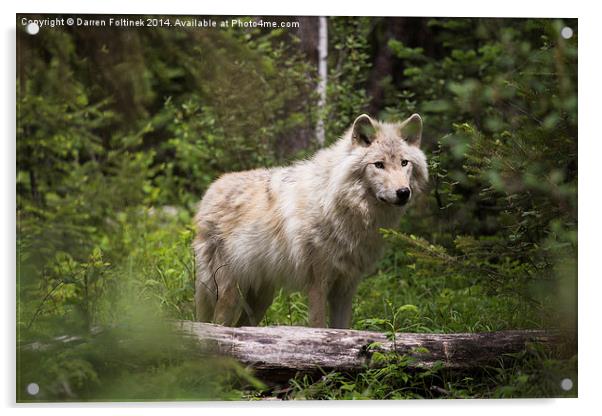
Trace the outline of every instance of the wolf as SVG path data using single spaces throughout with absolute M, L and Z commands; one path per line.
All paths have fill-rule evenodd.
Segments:
M 352 314 L 352 300 L 361 277 L 374 270 L 383 248 L 383 239 L 378 228 L 396 226 L 411 200 L 425 188 L 428 178 L 426 155 L 420 149 L 422 134 L 422 118 L 416 113 L 402 122 L 390 123 L 380 122 L 362 113 L 338 141 L 306 160 L 284 167 L 261 169 L 225 174 L 211 184 L 200 202 L 195 217 L 196 235 L 193 242 L 196 264 L 195 302 L 197 320 L 231 326 L 257 326 L 273 300 L 276 291 L 282 288 L 308 293 L 309 324 L 314 327 L 325 327 L 329 316 L 329 326 L 335 328 L 349 328 Z

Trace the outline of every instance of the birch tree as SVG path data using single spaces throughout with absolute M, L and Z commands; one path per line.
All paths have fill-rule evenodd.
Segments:
M 318 50 L 319 58 L 318 63 L 319 81 L 317 86 L 317 90 L 319 98 L 318 105 L 318 119 L 316 127 L 316 137 L 320 146 L 323 146 L 325 142 L 325 131 L 324 124 L 326 100 L 327 88 L 327 70 L 328 48 L 328 29 L 326 17 L 319 17 L 319 35 Z

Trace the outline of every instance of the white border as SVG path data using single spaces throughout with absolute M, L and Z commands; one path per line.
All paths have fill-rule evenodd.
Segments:
M 598 406 L 600 367 L 598 351 L 600 344 L 600 281 L 597 258 L 598 236 L 602 235 L 599 220 L 600 174 L 598 168 L 602 155 L 598 130 L 600 86 L 599 75 L 601 69 L 599 47 L 601 15 L 596 13 L 595 2 L 540 1 L 508 0 L 489 2 L 464 0 L 395 2 L 381 1 L 328 3 L 323 0 L 305 0 L 286 5 L 281 1 L 260 0 L 227 2 L 221 1 L 151 0 L 139 1 L 107 0 L 97 2 L 76 0 L 65 1 L 23 0 L 2 2 L 3 37 L 2 82 L 5 95 L 2 101 L 3 134 L 0 170 L 4 213 L 1 217 L 4 249 L 0 251 L 7 272 L 3 275 L 3 329 L 4 341 L 0 344 L 3 369 L 0 384 L 1 403 L 11 413 L 16 410 L 48 414 L 80 414 L 83 407 L 86 413 L 104 415 L 108 413 L 130 414 L 150 414 L 163 415 L 172 408 L 180 414 L 196 414 L 208 412 L 258 414 L 272 413 L 303 414 L 321 409 L 362 414 L 374 407 L 384 413 L 404 411 L 417 413 L 432 412 L 454 415 L 486 414 L 506 416 L 517 411 L 544 412 L 548 414 L 587 414 Z M 579 232 L 579 360 L 579 399 L 459 401 L 354 402 L 224 403 L 172 403 L 15 406 L 14 334 L 15 278 L 15 144 L 15 13 L 36 13 L 210 14 L 357 15 L 531 17 L 579 17 L 579 218 L 581 225 Z

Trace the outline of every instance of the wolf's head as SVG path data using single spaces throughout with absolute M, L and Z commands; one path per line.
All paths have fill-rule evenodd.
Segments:
M 371 190 L 375 198 L 382 203 L 400 206 L 404 206 L 411 200 L 412 196 L 421 191 L 427 183 L 428 177 L 426 158 L 420 148 L 422 132 L 422 119 L 418 114 L 414 114 L 404 121 L 399 123 L 381 123 L 364 114 L 356 119 L 351 129 L 351 138 L 354 153 L 361 155 L 359 170 L 365 186 Z

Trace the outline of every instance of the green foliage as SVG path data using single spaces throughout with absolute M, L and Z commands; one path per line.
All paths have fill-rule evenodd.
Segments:
M 546 324 L 538 305 L 522 298 L 522 293 L 511 286 L 497 286 L 497 282 L 475 270 L 471 264 L 467 265 L 443 251 L 441 247 L 429 245 L 423 251 L 407 244 L 406 240 L 416 241 L 408 237 L 398 240 L 397 235 L 390 250 L 383 261 L 379 272 L 362 283 L 354 303 L 354 326 L 359 329 L 367 329 L 385 331 L 418 332 L 477 332 L 524 328 L 540 328 Z M 400 245 L 407 251 L 410 246 L 425 260 L 418 259 L 408 254 L 401 255 Z M 424 247 L 424 240 L 417 240 L 420 247 Z M 424 256 L 425 250 L 430 256 Z
M 308 326 L 308 314 L 307 297 L 298 292 L 290 293 L 287 293 L 282 290 L 280 290 L 266 314 L 265 318 L 262 322 L 263 325 L 289 325 Z
M 386 111 L 419 111 L 425 119 L 425 136 L 435 144 L 430 163 L 433 190 L 431 200 L 425 207 L 430 213 L 420 217 L 436 216 L 439 226 L 434 228 L 409 221 L 406 230 L 423 236 L 437 244 L 433 247 L 398 235 L 424 268 L 430 261 L 443 266 L 438 273 L 461 272 L 464 276 L 490 280 L 487 289 L 498 293 L 511 291 L 522 299 L 531 299 L 540 305 L 540 311 L 548 315 L 547 323 L 574 328 L 577 240 L 577 198 L 576 41 L 565 41 L 560 35 L 562 21 L 546 20 L 507 21 L 476 19 L 434 19 L 429 22 L 437 43 L 444 46 L 444 55 L 434 58 L 419 48 L 411 48 L 396 40 L 389 42 L 390 49 L 409 68 L 420 66 L 420 74 L 407 74 L 402 83 L 407 98 Z M 558 285 L 572 286 L 571 296 L 558 298 Z M 465 33 L 478 34 L 469 41 L 460 41 Z M 561 310 L 552 306 L 556 303 L 563 304 Z M 444 258 L 448 251 L 453 258 Z
M 156 314 L 153 310 L 146 311 L 138 306 L 137 316 L 121 317 L 119 326 L 79 337 L 39 339 L 38 343 L 21 345 L 19 357 L 20 369 L 17 382 L 17 400 L 25 402 L 107 400 L 117 401 L 190 400 L 240 399 L 241 395 L 262 391 L 266 387 L 253 377 L 239 364 L 227 358 L 218 359 L 199 355 L 199 346 L 190 339 L 184 339 L 160 321 L 150 321 L 146 313 Z M 27 385 L 33 382 L 40 386 L 40 391 L 34 398 L 26 393 Z
M 19 30 L 17 61 L 17 260 L 18 401 L 249 399 L 272 394 L 247 371 L 231 361 L 197 356 L 197 346 L 173 333 L 166 322 L 172 319 L 193 319 L 194 263 L 191 248 L 193 207 L 209 184 L 224 172 L 278 165 L 314 152 L 313 131 L 317 117 L 316 68 L 301 39 L 284 30 L 112 31 L 47 29 L 32 37 Z M 418 111 L 424 119 L 423 147 L 429 160 L 431 190 L 408 211 L 398 229 L 382 231 L 389 245 L 376 273 L 364 280 L 354 301 L 354 328 L 384 331 L 393 341 L 397 332 L 463 332 L 555 327 L 576 330 L 577 184 L 577 40 L 561 38 L 560 29 L 567 24 L 577 33 L 577 20 L 527 19 L 406 19 L 407 31 L 392 30 L 393 19 L 336 17 L 329 19 L 329 80 L 324 118 L 328 143 L 333 142 L 372 101 L 370 78 L 385 55 L 393 71 L 375 84 L 382 86 L 380 119 L 398 119 Z M 293 378 L 284 398 L 382 399 L 455 397 L 575 397 L 577 389 L 565 392 L 559 388 L 561 378 L 576 380 L 576 356 L 568 361 L 532 348 L 510 360 L 476 374 L 449 374 L 437 366 L 421 373 L 407 370 L 412 357 L 372 353 L 383 365 L 355 375 L 329 373 L 318 379 Z M 262 325 L 307 325 L 307 300 L 302 294 L 279 292 Z M 38 382 L 41 391 L 36 397 L 26 394 L 26 385 Z
M 331 54 L 328 79 L 327 104 L 325 111 L 326 115 L 326 135 L 327 143 L 333 142 L 340 137 L 370 101 L 366 91 L 365 84 L 368 77 L 368 71 L 371 65 L 369 52 L 370 46 L 367 39 L 371 28 L 370 22 L 372 18 L 362 17 L 352 19 L 335 17 L 329 19 L 329 50 L 334 50 L 334 59 Z

